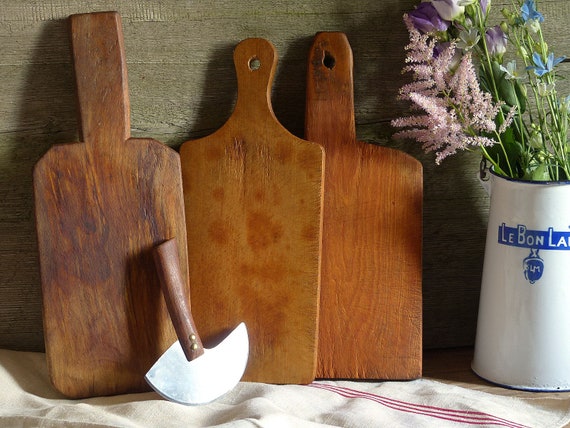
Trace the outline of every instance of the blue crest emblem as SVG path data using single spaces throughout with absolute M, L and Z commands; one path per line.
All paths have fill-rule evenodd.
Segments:
M 530 249 L 530 255 L 526 257 L 523 261 L 523 265 L 524 275 L 527 280 L 532 284 L 539 280 L 542 276 L 544 268 L 544 262 L 542 258 L 538 255 L 539 249 Z

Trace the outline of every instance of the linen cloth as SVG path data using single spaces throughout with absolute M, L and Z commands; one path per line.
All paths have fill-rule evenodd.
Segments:
M 272 427 L 358 427 L 477 427 L 550 428 L 570 426 L 570 394 L 541 394 L 523 393 L 513 396 L 485 391 L 481 386 L 427 379 L 393 382 L 359 381 L 316 381 L 309 385 L 272 385 L 242 382 L 233 390 L 213 403 L 200 406 L 186 406 L 166 401 L 154 392 L 75 400 L 66 399 L 51 386 L 48 376 L 45 354 L 39 353 L 0 350 L 0 427 L 7 427 Z

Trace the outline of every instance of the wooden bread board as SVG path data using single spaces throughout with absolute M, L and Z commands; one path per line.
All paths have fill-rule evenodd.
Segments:
M 413 379 L 421 376 L 422 362 L 422 169 L 419 161 L 400 151 L 356 141 L 354 110 L 352 50 L 344 33 L 325 32 L 316 34 L 308 60 L 305 139 L 323 144 L 326 157 L 321 294 L 317 377 L 360 379 Z
M 272 44 L 265 39 L 247 39 L 238 44 L 234 52 L 234 61 L 237 75 L 238 95 L 234 111 L 228 120 L 218 131 L 204 138 L 184 143 L 181 148 L 182 170 L 187 227 L 192 310 L 198 331 L 207 347 L 223 337 L 241 321 L 246 323 L 250 338 L 250 358 L 243 380 L 282 384 L 311 382 L 315 377 L 320 266 L 323 152 L 321 146 L 293 136 L 276 119 L 270 102 L 271 89 L 277 61 L 277 54 Z
M 125 57 L 120 15 L 114 12 L 73 15 L 70 20 L 82 135 L 81 143 L 52 146 L 38 162 L 34 171 L 34 194 L 43 301 L 44 331 L 48 368 L 53 385 L 66 396 L 77 398 L 150 390 L 143 375 L 176 338 L 162 295 L 152 259 L 152 247 L 170 237 L 182 237 L 179 248 L 183 276 L 187 279 L 187 258 L 181 172 L 179 155 L 172 149 L 154 140 L 130 138 L 130 118 Z

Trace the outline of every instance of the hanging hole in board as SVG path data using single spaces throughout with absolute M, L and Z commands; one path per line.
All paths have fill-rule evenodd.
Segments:
M 325 52 L 325 54 L 323 60 L 323 65 L 328 68 L 332 70 L 334 68 L 335 64 L 335 59 L 333 55 L 329 52 Z
M 259 69 L 261 66 L 261 61 L 256 57 L 254 57 L 249 60 L 249 66 L 250 70 L 254 71 L 259 70 Z

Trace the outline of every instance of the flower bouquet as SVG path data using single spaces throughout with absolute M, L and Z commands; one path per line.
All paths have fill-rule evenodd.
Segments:
M 489 163 L 496 174 L 510 178 L 534 181 L 557 181 L 570 179 L 570 147 L 568 143 L 568 118 L 570 107 L 570 97 L 560 97 L 556 85 L 560 78 L 556 68 L 566 57 L 554 55 L 545 41 L 541 26 L 545 18 L 537 9 L 535 0 L 512 0 L 512 7 L 502 9 L 498 17 L 491 17 L 491 0 L 424 0 L 414 9 L 403 16 L 411 41 L 405 48 L 407 55 L 403 72 L 412 74 L 413 80 L 400 89 L 399 97 L 412 103 L 415 114 L 393 120 L 391 125 L 400 129 L 394 137 L 410 138 L 422 143 L 425 152 L 436 152 L 436 164 L 459 150 L 480 149 L 485 163 Z M 502 22 L 498 25 L 491 25 L 493 18 L 498 23 L 502 13 Z

